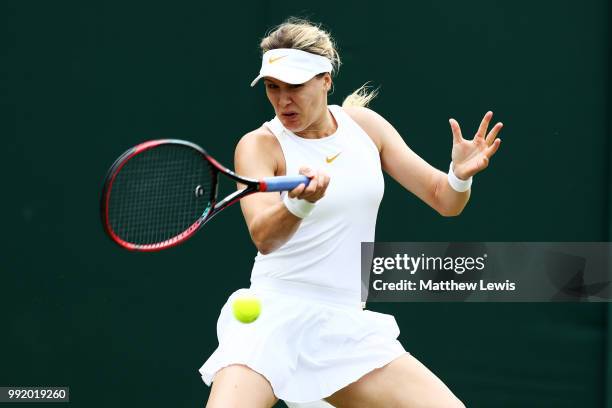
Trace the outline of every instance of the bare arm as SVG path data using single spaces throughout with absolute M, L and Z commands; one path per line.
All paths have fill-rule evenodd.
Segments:
M 243 214 L 253 242 L 262 254 L 267 254 L 279 248 L 290 239 L 298 228 L 302 219 L 289 212 L 277 193 L 258 193 L 245 197 L 240 201 Z M 275 153 L 280 153 L 280 147 L 274 136 L 261 128 L 244 136 L 237 145 L 235 152 L 235 164 L 236 172 L 244 176 L 258 179 L 277 175 L 278 163 Z M 290 197 L 315 202 L 323 196 L 329 180 L 324 174 L 317 174 L 308 169 L 303 168 L 301 173 L 312 178 L 308 186 L 300 185 L 289 193 Z M 238 183 L 238 188 L 245 188 L 242 184 Z
M 392 125 L 377 113 L 366 108 L 347 108 L 347 112 L 371 137 L 379 150 L 383 169 L 405 188 L 410 191 L 443 216 L 454 216 L 460 214 L 469 200 L 470 191 L 462 192 L 457 192 L 449 185 L 446 173 L 438 170 L 429 164 L 410 149 Z M 501 124 L 497 124 L 492 130 L 493 136 L 487 138 L 491 148 L 487 151 L 486 160 L 479 157 L 473 157 L 469 160 L 484 160 L 480 167 L 468 166 L 461 155 L 460 165 L 455 166 L 455 173 L 458 177 L 467 179 L 473 174 L 483 169 L 488 163 L 488 158 L 493 155 L 499 146 L 499 142 L 493 143 L 497 134 L 501 128 Z M 453 119 L 451 123 L 454 138 L 453 159 L 455 161 L 455 144 L 461 143 L 459 125 Z M 483 129 L 482 123 L 478 133 L 485 130 L 491 115 L 489 113 L 485 115 L 486 123 Z M 466 143 L 472 142 L 462 140 Z

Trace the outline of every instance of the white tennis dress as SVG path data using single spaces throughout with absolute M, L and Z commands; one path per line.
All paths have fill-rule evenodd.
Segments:
M 334 134 L 320 139 L 304 139 L 285 129 L 278 118 L 264 124 L 277 138 L 284 154 L 287 175 L 297 174 L 301 166 L 324 170 L 330 177 L 330 183 L 323 198 L 319 200 L 311 214 L 303 220 L 293 237 L 280 248 L 267 255 L 257 254 L 251 276 L 251 288 L 235 291 L 223 307 L 217 325 L 219 346 L 200 369 L 204 382 L 210 386 L 217 371 L 231 364 L 244 364 L 264 376 L 270 383 L 277 398 L 287 401 L 299 403 L 319 400 L 332 394 L 376 368 L 383 366 L 406 352 L 397 340 L 399 329 L 393 316 L 364 310 L 361 306 L 360 244 L 364 241 L 374 241 L 376 217 L 384 189 L 379 153 L 373 141 L 339 106 L 331 105 L 329 109 L 339 126 Z M 232 303 L 235 298 L 247 292 L 255 294 L 263 304 L 259 319 L 250 324 L 242 324 L 232 316 Z

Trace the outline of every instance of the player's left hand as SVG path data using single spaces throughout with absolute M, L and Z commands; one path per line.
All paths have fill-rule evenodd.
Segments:
M 476 134 L 472 140 L 467 140 L 463 139 L 460 127 L 457 121 L 453 119 L 449 120 L 453 136 L 452 158 L 453 164 L 453 171 L 458 178 L 465 180 L 483 170 L 488 166 L 490 159 L 496 152 L 501 144 L 501 140 L 496 137 L 504 125 L 499 121 L 485 137 L 493 113 L 489 110 L 485 115 Z

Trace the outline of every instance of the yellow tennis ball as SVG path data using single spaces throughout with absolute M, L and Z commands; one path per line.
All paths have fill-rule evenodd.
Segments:
M 233 311 L 235 318 L 239 321 L 243 323 L 251 323 L 256 320 L 259 316 L 261 311 L 261 303 L 259 299 L 254 296 L 250 295 L 246 296 L 240 297 L 234 300 L 233 305 Z

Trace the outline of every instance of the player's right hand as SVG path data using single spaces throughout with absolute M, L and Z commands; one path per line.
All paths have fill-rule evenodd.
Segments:
M 298 173 L 309 177 L 311 180 L 307 187 L 303 184 L 302 184 L 288 192 L 289 198 L 303 199 L 313 203 L 319 200 L 324 196 L 330 180 L 330 177 L 324 172 L 320 170 L 316 171 L 306 167 L 301 167 Z

